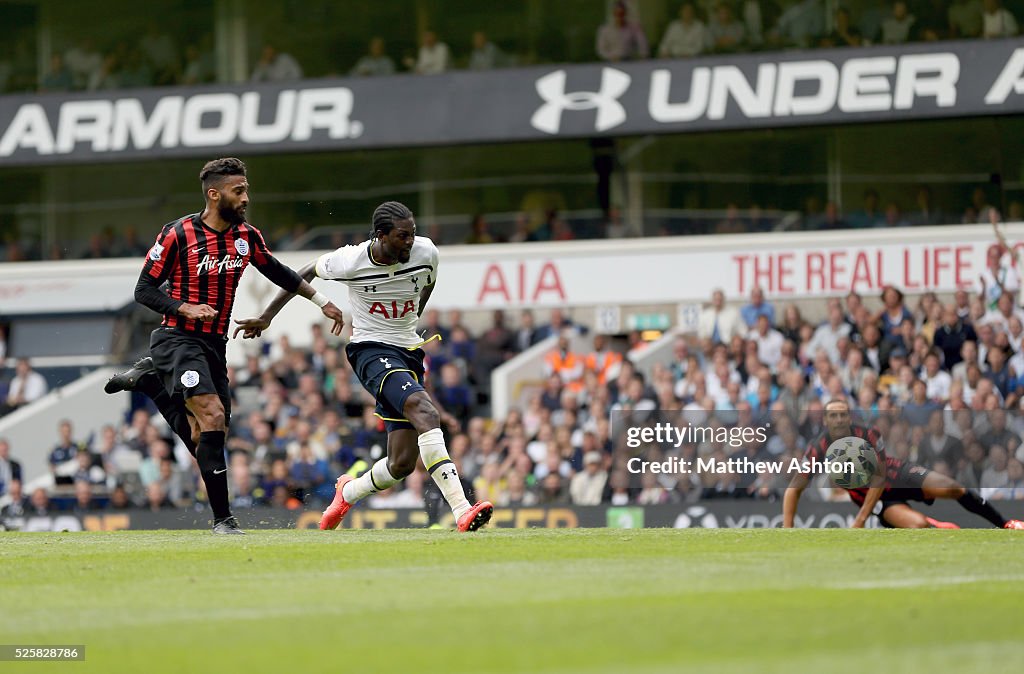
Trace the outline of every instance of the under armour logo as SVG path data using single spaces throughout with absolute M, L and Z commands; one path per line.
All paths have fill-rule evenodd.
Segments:
M 567 110 L 577 110 L 597 109 L 595 131 L 605 131 L 626 122 L 627 115 L 625 109 L 617 99 L 625 93 L 631 82 L 630 76 L 624 72 L 608 67 L 603 67 L 600 88 L 597 92 L 589 91 L 565 92 L 566 71 L 562 69 L 544 76 L 537 80 L 535 86 L 538 93 L 545 102 L 532 116 L 531 123 L 534 128 L 550 134 L 557 134 L 560 130 L 562 111 Z
M 377 292 L 377 288 L 376 284 L 371 286 L 364 286 L 364 292 Z
M 450 474 L 446 471 L 442 471 L 441 475 L 444 480 L 447 480 Z M 454 469 L 453 471 L 452 469 L 451 474 L 454 478 L 455 473 Z
M 401 388 L 403 391 L 407 389 L 407 388 L 411 386 L 412 382 L 406 382 Z
M 389 358 L 385 358 L 381 357 L 383 358 L 379 358 L 379 361 L 384 364 L 386 368 L 390 369 L 392 366 L 389 362 Z

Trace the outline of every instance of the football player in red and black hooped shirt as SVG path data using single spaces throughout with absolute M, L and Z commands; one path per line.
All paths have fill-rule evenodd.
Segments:
M 237 533 L 238 525 L 229 508 L 224 448 L 230 405 L 225 353 L 228 325 L 238 283 L 250 263 L 277 286 L 313 301 L 333 323 L 332 332 L 339 335 L 343 326 L 342 313 L 333 303 L 271 255 L 260 232 L 244 219 L 249 200 L 245 165 L 236 158 L 222 158 L 206 163 L 200 174 L 206 205 L 202 212 L 185 216 L 164 226 L 149 254 L 135 290 L 136 301 L 165 316 L 160 327 L 151 334 L 150 355 L 127 372 L 114 376 L 107 384 L 105 391 L 138 390 L 150 396 L 170 425 L 197 459 L 214 515 L 215 533 Z
M 921 466 L 886 455 L 883 440 L 877 429 L 852 424 L 849 405 L 844 399 L 833 399 L 825 405 L 825 432 L 808 446 L 803 461 L 823 461 L 829 446 L 835 441 L 852 436 L 866 440 L 876 451 L 879 457 L 878 469 L 868 487 L 847 490 L 851 498 L 860 508 L 852 526 L 861 529 L 880 501 L 879 518 L 881 525 L 892 528 L 960 528 L 953 524 L 934 520 L 912 508 L 907 501 L 917 501 L 930 504 L 937 498 L 956 499 L 965 509 L 984 518 L 996 526 L 1011 529 L 1024 529 L 1024 521 L 1004 519 L 987 501 L 950 478 Z M 785 529 L 793 527 L 800 496 L 812 479 L 809 473 L 795 474 L 784 496 L 783 512 Z

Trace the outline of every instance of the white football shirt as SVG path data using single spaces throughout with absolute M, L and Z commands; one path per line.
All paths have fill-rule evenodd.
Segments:
M 409 262 L 384 265 L 375 264 L 369 257 L 369 241 L 343 247 L 323 255 L 317 261 L 315 271 L 319 278 L 338 281 L 348 285 L 351 308 L 350 317 L 353 328 L 352 342 L 374 341 L 409 349 L 419 346 L 423 342 L 417 332 L 420 291 L 436 282 L 439 259 L 438 249 L 428 237 L 415 236 Z

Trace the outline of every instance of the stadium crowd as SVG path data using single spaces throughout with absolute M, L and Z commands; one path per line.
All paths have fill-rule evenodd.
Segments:
M 938 203 L 929 187 L 924 184 L 917 189 L 913 205 L 908 207 L 895 198 L 883 200 L 877 188 L 864 190 L 859 207 L 845 212 L 836 201 L 824 202 L 815 194 L 805 199 L 802 211 L 780 215 L 773 205 L 766 210 L 756 203 L 741 207 L 736 203 L 728 203 L 717 217 L 709 216 L 708 211 L 679 212 L 677 217 L 661 222 L 653 233 L 662 236 L 672 236 L 776 231 L 858 229 L 936 225 L 988 223 L 997 206 L 992 203 L 995 190 L 987 186 L 976 186 L 964 203 L 958 203 L 947 195 L 943 204 Z M 439 245 L 564 241 L 624 237 L 637 235 L 625 226 L 620 208 L 612 205 L 606 218 L 575 219 L 556 209 L 522 211 L 509 220 L 497 223 L 484 212 L 466 216 L 463 225 L 448 227 L 426 223 L 426 234 Z M 0 263 L 39 260 L 93 259 L 144 256 L 152 244 L 133 227 L 118 231 L 109 226 L 81 241 L 65 238 L 48 250 L 43 250 L 36 239 L 6 231 L 0 218 Z M 303 223 L 298 222 L 289 227 L 265 226 L 272 249 L 279 251 L 309 247 L 312 243 L 304 237 L 310 229 Z M 361 228 L 341 227 L 328 240 L 314 240 L 313 244 L 326 244 L 333 248 L 362 241 L 365 235 Z M 1024 221 L 1024 202 L 1012 198 L 1007 205 L 1007 221 L 1014 222 Z
M 725 54 L 761 50 L 849 47 L 972 38 L 1003 38 L 1017 35 L 1024 5 L 1020 0 L 851 0 L 840 4 L 820 0 L 694 0 L 671 5 L 675 14 L 657 17 L 658 21 L 644 21 L 639 0 L 608 1 L 608 21 L 595 28 L 594 51 L 585 57 L 612 62 L 660 57 L 682 58 L 711 53 Z M 34 36 L 28 32 L 0 46 L 0 92 L 42 91 L 51 92 L 201 84 L 216 80 L 213 35 L 198 29 L 175 37 L 153 20 L 142 34 L 104 44 L 87 35 L 51 54 L 46 72 L 37 72 Z M 418 38 L 418 49 L 393 57 L 383 36 L 370 38 L 366 54 L 347 67 L 309 73 L 298 58 L 279 45 L 266 43 L 255 57 L 251 69 L 251 81 L 292 81 L 311 76 L 380 76 L 403 72 L 431 75 L 458 68 L 485 70 L 522 64 L 565 60 L 564 49 L 553 46 L 550 53 L 525 53 L 519 45 L 496 46 L 483 27 L 461 38 L 453 50 L 435 30 L 424 30 Z M 643 28 L 656 26 L 650 34 Z
M 796 305 L 774 306 L 757 287 L 740 307 L 730 306 L 717 290 L 700 318 L 696 333 L 675 337 L 670 360 L 641 373 L 632 362 L 649 347 L 635 332 L 620 344 L 604 335 L 593 335 L 591 352 L 574 353 L 568 336 L 587 332 L 554 309 L 547 324 L 537 326 L 532 311 L 522 311 L 513 327 L 503 311 L 495 311 L 490 326 L 475 335 L 455 310 L 444 321 L 436 310 L 427 311 L 421 328 L 443 340 L 427 342 L 428 388 L 440 405 L 450 453 L 474 495 L 504 507 L 544 504 L 656 504 L 714 498 L 777 499 L 786 483 L 777 476 L 630 474 L 626 465 L 635 455 L 650 461 L 693 457 L 796 459 L 823 427 L 823 404 L 836 396 L 850 399 L 859 421 L 880 426 L 889 454 L 928 465 L 993 499 L 1024 499 L 1024 415 L 1024 314 L 1015 300 L 1021 284 L 1014 264 L 995 246 L 973 292 L 961 290 L 946 302 L 928 292 L 910 304 L 899 289 L 886 286 L 878 308 L 855 292 L 819 304 L 825 320 L 809 322 Z M 373 401 L 355 379 L 341 347 L 314 324 L 311 349 L 296 349 L 285 339 L 253 344 L 245 365 L 230 371 L 234 402 L 228 446 L 233 507 L 321 508 L 331 499 L 337 474 L 365 470 L 385 449 L 384 425 L 373 413 Z M 0 488 L 7 517 L 62 508 L 83 513 L 102 508 L 187 508 L 203 503 L 202 483 L 186 450 L 139 399 L 125 424 L 77 432 L 63 421 L 49 459 L 57 487 L 24 494 L 14 453 L 46 451 L 42 446 L 13 448 L 0 440 Z M 714 440 L 630 448 L 614 421 L 644 423 L 661 420 L 725 428 L 771 426 L 766 442 L 734 447 Z M 553 335 L 558 343 L 545 357 L 546 378 L 502 420 L 490 417 L 490 372 L 514 355 Z M 439 495 L 420 469 L 402 485 L 370 498 L 370 508 L 438 504 Z M 816 498 L 841 500 L 845 495 L 821 482 Z

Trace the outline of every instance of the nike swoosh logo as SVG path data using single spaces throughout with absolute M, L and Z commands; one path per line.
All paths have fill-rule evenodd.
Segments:
M 218 475 L 226 472 L 227 470 L 227 468 L 219 470 L 217 470 L 213 471 L 213 474 Z

